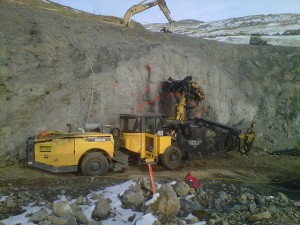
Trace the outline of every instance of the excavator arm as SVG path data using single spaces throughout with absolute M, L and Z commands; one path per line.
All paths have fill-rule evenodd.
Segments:
M 160 8 L 168 20 L 171 25 L 173 25 L 174 21 L 171 19 L 170 12 L 164 0 L 157 0 L 149 2 L 150 3 L 145 3 L 147 0 L 145 0 L 140 3 L 131 7 L 132 8 L 128 9 L 124 16 L 123 20 L 125 26 L 129 26 L 130 22 L 132 16 L 138 13 L 148 9 L 157 5 L 159 5 Z M 143 4 L 144 2 L 145 4 Z
M 165 0 L 157 0 L 159 6 L 161 10 L 162 11 L 169 22 L 170 25 L 173 26 L 174 22 L 171 17 L 170 14 L 170 12 L 166 4 Z

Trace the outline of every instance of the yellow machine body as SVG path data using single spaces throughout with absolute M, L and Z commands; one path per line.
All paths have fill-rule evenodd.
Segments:
M 143 159 L 152 158 L 156 158 L 160 155 L 164 154 L 166 148 L 170 146 L 171 144 L 171 136 L 161 136 L 156 134 L 140 133 L 123 133 L 122 131 L 121 138 L 121 147 L 123 147 L 132 152 L 135 153 L 139 154 L 140 158 Z
M 36 137 L 34 140 L 34 146 L 30 156 L 27 163 L 40 168 L 56 172 L 61 172 L 58 170 L 67 171 L 77 171 L 80 161 L 84 155 L 91 151 L 95 151 L 103 153 L 107 157 L 114 157 L 114 139 L 111 134 L 107 134 L 95 132 L 87 132 L 83 134 L 79 133 L 62 134 L 45 137 Z
M 139 155 L 139 159 L 152 159 L 157 162 L 159 156 L 164 154 L 166 149 L 171 145 L 172 139 L 171 135 L 164 135 L 161 126 L 161 114 L 124 114 L 120 116 L 121 124 L 121 128 L 120 147 L 125 149 L 130 152 Z
M 167 133 L 162 130 L 162 114 L 148 113 L 150 114 L 124 114 L 120 116 L 120 130 L 116 128 L 112 129 L 113 134 L 105 133 L 91 132 L 66 134 L 57 132 L 38 135 L 34 138 L 32 137 L 27 139 L 27 159 L 29 165 L 42 169 L 54 172 L 69 172 L 81 170 L 84 175 L 104 175 L 110 168 L 117 170 L 128 167 L 128 155 L 133 154 L 137 158 L 142 160 L 147 163 L 157 162 L 161 160 L 163 165 L 169 169 L 174 169 L 179 166 L 182 158 L 182 153 L 180 149 L 172 145 L 172 133 Z M 117 136 L 113 131 L 115 129 L 119 130 Z

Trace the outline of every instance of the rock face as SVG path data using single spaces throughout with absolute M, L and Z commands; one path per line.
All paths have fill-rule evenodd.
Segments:
M 85 122 L 117 125 L 119 113 L 161 111 L 159 101 L 160 83 L 168 78 L 181 79 L 188 75 L 192 75 L 194 80 L 203 87 L 206 97 L 197 110 L 197 115 L 231 125 L 243 124 L 247 127 L 253 119 L 257 124 L 256 130 L 257 134 L 255 146 L 268 150 L 299 149 L 300 119 L 299 69 L 300 48 L 288 47 L 233 45 L 172 34 L 152 33 L 140 27 L 128 28 L 121 26 L 116 18 L 107 18 L 81 13 L 75 13 L 68 9 L 40 1 L 22 1 L 14 2 L 3 0 L 0 9 L 0 105 L 0 159 L 9 160 L 17 157 L 17 153 L 23 149 L 27 138 L 44 129 L 68 131 L 67 124 L 72 124 L 73 130 L 84 126 Z M 46 9 L 52 7 L 57 11 L 53 11 Z

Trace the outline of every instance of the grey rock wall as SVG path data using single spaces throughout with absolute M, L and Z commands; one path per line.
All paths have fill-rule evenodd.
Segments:
M 50 11 L 32 6 L 28 7 L 4 1 L 0 8 L 0 155 L 6 161 L 23 149 L 27 137 L 45 129 L 67 131 L 67 123 L 72 124 L 73 129 L 84 126 L 85 122 L 117 125 L 117 118 L 120 113 L 159 111 L 159 101 L 165 96 L 159 96 L 161 82 L 171 77 L 175 79 L 182 79 L 189 74 L 204 90 L 206 98 L 199 106 L 195 114 L 224 123 L 244 128 L 253 120 L 257 123 L 257 138 L 255 144 L 257 148 L 269 151 L 299 148 L 300 122 L 300 66 L 300 48 L 288 47 L 233 45 L 172 34 L 152 33 L 135 24 L 133 29 L 116 24 L 117 19 L 96 16 L 80 13 L 71 13 L 67 11 Z M 151 72 L 145 68 L 151 68 Z

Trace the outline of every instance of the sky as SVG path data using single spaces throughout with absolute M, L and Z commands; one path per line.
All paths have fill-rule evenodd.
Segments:
M 232 0 L 165 0 L 171 13 L 172 19 L 176 21 L 187 19 L 193 19 L 207 22 L 210 21 L 220 20 L 251 15 L 266 14 L 291 13 L 295 13 L 300 14 L 300 0 Z M 123 17 L 127 10 L 132 6 L 141 2 L 143 0 L 50 0 L 62 5 L 69 6 L 73 8 L 100 15 L 106 15 L 119 17 Z M 141 13 L 134 15 L 132 19 L 143 24 L 152 23 L 166 23 L 168 22 L 160 10 L 158 6 L 156 6 Z M 146 1 L 151 3 L 151 0 Z

